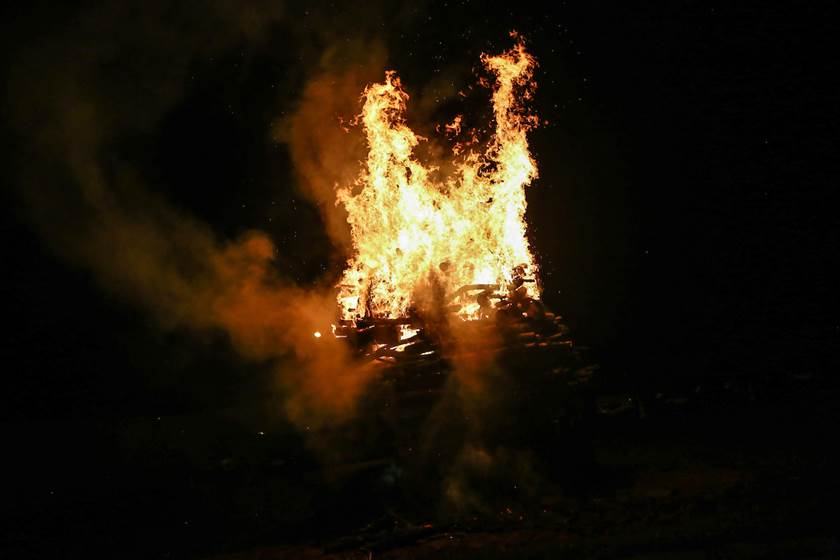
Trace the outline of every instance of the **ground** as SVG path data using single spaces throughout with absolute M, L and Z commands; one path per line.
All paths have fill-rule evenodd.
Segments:
M 328 472 L 295 456 L 292 441 L 265 443 L 271 434 L 246 435 L 210 418 L 155 418 L 111 429 L 93 424 L 64 426 L 58 439 L 76 440 L 64 454 L 54 445 L 30 483 L 16 485 L 4 514 L 4 553 L 11 558 L 118 556 L 129 558 L 277 559 L 281 558 L 503 558 L 723 558 L 834 558 L 840 556 L 834 509 L 840 491 L 836 478 L 837 464 L 832 454 L 836 421 L 833 389 L 822 380 L 810 378 L 781 387 L 716 394 L 713 400 L 703 398 L 703 387 L 694 388 L 694 395 L 637 397 L 629 406 L 605 408 L 584 427 L 593 458 L 589 470 L 573 480 L 545 481 L 536 496 L 519 499 L 513 494 L 508 506 L 460 513 L 412 510 L 392 487 L 383 491 L 383 482 L 395 467 L 386 461 L 368 461 Z M 97 464 L 85 459 L 87 451 L 76 447 L 79 430 L 111 436 L 111 451 L 121 449 L 122 464 Z M 190 459 L 178 436 L 227 431 L 229 439 L 211 437 L 218 449 L 214 459 L 197 453 Z M 51 443 L 47 434 L 58 426 L 29 426 L 28 438 Z M 17 438 L 26 427 L 6 425 L 7 436 L 17 429 Z

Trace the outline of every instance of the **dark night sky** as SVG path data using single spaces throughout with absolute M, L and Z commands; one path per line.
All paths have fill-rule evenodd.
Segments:
M 195 279 L 197 293 L 205 288 L 200 249 L 208 238 L 212 257 L 253 229 L 265 232 L 277 246 L 276 273 L 304 287 L 338 275 L 342 263 L 318 207 L 299 188 L 302 179 L 285 132 L 319 72 L 333 66 L 353 78 L 396 69 L 412 99 L 407 120 L 424 134 L 462 109 L 454 90 L 473 84 L 480 54 L 510 47 L 509 30 L 519 30 L 539 64 L 533 108 L 548 123 L 529 135 L 541 177 L 527 190 L 530 231 L 549 307 L 565 317 L 578 344 L 590 347 L 610 390 L 643 397 L 736 379 L 751 388 L 723 409 L 718 424 L 693 416 L 713 468 L 738 461 L 743 442 L 767 447 L 756 473 L 785 453 L 795 477 L 784 478 L 790 494 L 754 490 L 738 518 L 754 520 L 754 501 L 775 515 L 792 501 L 811 511 L 818 495 L 835 507 L 836 467 L 823 460 L 829 446 L 817 437 L 836 407 L 840 312 L 833 269 L 838 267 L 838 76 L 834 45 L 840 21 L 819 2 L 705 1 L 700 0 L 511 2 L 392 2 L 148 1 L 140 2 L 28 2 L 4 5 L 0 38 L 1 298 L 5 328 L 0 341 L 0 430 L 6 467 L 0 512 L 0 550 L 30 551 L 13 557 L 56 557 L 75 541 L 81 557 L 90 558 L 90 542 L 128 558 L 175 558 L 300 539 L 322 540 L 320 520 L 332 518 L 341 531 L 380 514 L 365 485 L 349 484 L 346 515 L 333 485 L 320 483 L 305 444 L 319 438 L 285 425 L 269 360 L 245 359 L 233 336 L 197 321 L 171 325 L 141 296 L 146 278 L 132 278 L 130 266 L 148 257 L 164 279 Z M 645 420 L 627 462 L 643 456 L 649 425 L 664 429 L 667 453 L 653 448 L 651 464 L 666 471 L 691 454 L 671 441 L 694 443 L 666 414 L 660 424 Z M 822 478 L 809 476 L 790 446 L 812 440 Z M 788 407 L 787 379 L 818 379 L 796 409 Z M 574 437 L 551 449 L 585 465 Z M 478 88 L 465 101 L 467 113 L 488 110 Z M 128 223 L 136 234 L 101 243 L 95 232 L 117 233 Z M 762 390 L 771 396 L 751 408 L 742 405 Z M 316 125 L 308 140 L 330 134 Z M 822 398 L 811 421 L 800 419 Z M 726 438 L 722 453 L 708 442 Z
M 316 209 L 296 192 L 287 148 L 270 140 L 271 121 L 292 110 L 309 73 L 304 66 L 328 41 L 309 29 L 328 25 L 334 42 L 357 35 L 381 40 L 410 93 L 448 71 L 465 83 L 481 52 L 507 47 L 509 28 L 523 32 L 540 64 L 535 110 L 551 123 L 530 136 L 542 176 L 528 192 L 531 233 L 544 273 L 545 301 L 569 320 L 580 343 L 591 346 L 607 368 L 643 383 L 653 379 L 680 380 L 717 374 L 772 375 L 798 370 L 823 371 L 836 364 L 840 328 L 831 271 L 837 263 L 837 203 L 833 137 L 837 124 L 837 74 L 827 55 L 837 26 L 815 3 L 721 2 L 581 2 L 567 1 L 545 8 L 520 1 L 496 8 L 467 2 L 421 3 L 417 9 L 373 8 L 365 18 L 348 8 L 286 6 L 284 20 L 269 27 L 267 38 L 257 44 L 235 38 L 212 50 L 187 52 L 186 72 L 173 76 L 184 88 L 143 130 L 112 137 L 107 148 L 135 165 L 148 186 L 176 207 L 206 222 L 223 239 L 255 227 L 268 232 L 279 246 L 278 269 L 305 284 L 337 265 Z M 2 415 L 13 418 L 102 414 L 153 414 L 155 410 L 215 406 L 253 382 L 251 369 L 234 358 L 223 339 L 156 329 L 143 310 L 99 289 L 84 268 L 56 257 L 30 221 L 21 193 L 27 168 L 51 165 L 32 154 L 21 126 L 4 125 L 3 247 L 3 307 L 8 329 L 2 344 Z M 16 72 L 38 73 L 19 55 L 29 47 L 71 34 L 83 14 L 98 13 L 95 6 L 57 8 L 37 2 L 23 12 L 6 15 L 3 48 L 6 84 Z M 169 71 L 154 37 L 114 56 L 102 85 L 102 97 L 139 95 L 133 90 Z M 128 18 L 101 27 L 106 39 L 132 27 Z M 458 108 L 447 102 L 429 112 L 446 117 Z M 123 63 L 149 56 L 146 64 Z M 17 105 L 6 103 L 4 117 Z

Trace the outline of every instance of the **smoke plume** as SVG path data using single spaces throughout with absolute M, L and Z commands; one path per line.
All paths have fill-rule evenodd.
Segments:
M 349 186 L 359 171 L 366 149 L 361 131 L 348 125 L 360 109 L 360 96 L 366 84 L 383 79 L 387 55 L 383 41 L 371 39 L 376 18 L 333 21 L 330 11 L 293 14 L 277 1 L 236 2 L 220 0 L 208 3 L 139 2 L 88 9 L 73 16 L 71 24 L 16 46 L 3 109 L 15 132 L 24 164 L 17 167 L 16 190 L 28 221 L 59 257 L 86 270 L 103 290 L 147 311 L 162 329 L 223 332 L 243 359 L 275 367 L 286 414 L 299 427 L 316 429 L 351 417 L 360 396 L 376 371 L 354 363 L 346 346 L 331 336 L 313 336 L 327 330 L 336 317 L 335 279 L 327 275 L 315 284 L 300 285 L 278 272 L 279 249 L 266 232 L 251 230 L 229 239 L 153 186 L 129 148 L 133 138 L 154 132 L 167 112 L 182 100 L 196 61 L 241 48 L 261 48 L 279 36 L 295 47 L 277 96 L 284 97 L 266 140 L 286 144 L 299 191 L 318 208 L 339 260 L 347 256 L 350 240 L 345 210 L 335 204 L 335 185 Z M 501 464 L 510 464 L 521 480 L 528 468 L 517 452 L 493 443 L 494 427 L 484 421 L 489 417 L 504 418 L 504 385 L 491 356 L 483 358 L 466 333 L 450 328 L 454 372 L 449 393 L 426 428 L 427 460 L 440 459 L 438 433 L 459 434 L 448 464 L 439 465 L 444 497 L 459 508 L 482 507 L 475 479 L 490 480 Z M 412 95 L 419 113 L 432 113 L 441 98 L 456 95 L 451 71 L 445 69 L 426 97 L 414 84 Z M 354 39 L 336 29 L 349 29 Z
M 247 360 L 279 364 L 278 379 L 286 399 L 286 412 L 295 423 L 310 425 L 347 417 L 371 372 L 352 363 L 345 347 L 329 336 L 315 338 L 312 333 L 328 329 L 335 316 L 335 299 L 330 284 L 302 287 L 281 276 L 274 265 L 277 249 L 265 233 L 249 230 L 235 239 L 224 239 L 210 227 L 147 186 L 138 165 L 121 149 L 125 142 L 158 126 L 163 115 L 181 99 L 194 60 L 238 47 L 259 45 L 280 27 L 294 30 L 296 22 L 279 2 L 258 1 L 243 3 L 218 0 L 209 4 L 130 3 L 100 7 L 79 13 L 71 25 L 34 43 L 20 46 L 8 78 L 9 88 L 4 107 L 28 160 L 39 164 L 20 167 L 16 183 L 28 218 L 48 245 L 61 257 L 90 271 L 101 288 L 149 311 L 162 328 L 226 332 L 234 348 Z M 356 161 L 359 143 L 339 141 L 338 115 L 354 113 L 352 91 L 382 67 L 385 49 L 375 45 L 366 67 L 352 66 L 353 52 L 335 60 L 335 48 L 327 47 L 315 69 L 352 68 L 338 74 L 335 87 L 317 70 L 305 88 L 299 110 L 285 128 L 303 192 L 326 211 L 328 230 L 341 248 L 341 219 L 329 204 L 332 182 L 346 179 Z M 310 58 L 331 38 L 322 35 L 299 42 L 301 60 Z M 331 146 L 348 146 L 346 151 L 327 151 L 313 131 L 324 131 Z

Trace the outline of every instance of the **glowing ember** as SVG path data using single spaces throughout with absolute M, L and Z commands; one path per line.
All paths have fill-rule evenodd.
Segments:
M 320 338 L 322 336 L 320 332 L 319 331 L 315 331 L 313 334 L 314 337 L 316 338 Z
M 399 340 L 405 340 L 411 338 L 419 333 L 419 329 L 415 329 L 411 328 L 406 325 L 399 325 Z
M 365 91 L 361 117 L 369 148 L 366 164 L 354 186 L 338 189 L 338 200 L 347 208 L 355 252 L 349 262 L 339 287 L 339 301 L 343 320 L 363 316 L 404 317 L 421 292 L 435 286 L 452 299 L 463 286 L 482 285 L 496 295 L 506 294 L 517 277 L 536 278 L 536 268 L 526 236 L 524 188 L 537 176 L 536 165 L 529 153 L 526 132 L 536 124 L 536 117 L 523 111 L 521 101 L 529 99 L 535 85 L 531 78 L 535 62 L 520 41 L 514 48 L 498 56 L 481 55 L 483 64 L 495 77 L 492 98 L 495 120 L 494 133 L 482 153 L 457 145 L 453 150 L 454 174 L 439 183 L 431 177 L 438 167 L 419 162 L 412 152 L 421 139 L 406 125 L 404 115 L 408 97 L 394 71 L 386 72 L 385 82 L 371 85 Z M 458 313 L 464 318 L 479 318 L 481 303 L 464 299 Z M 523 285 L 529 297 L 539 298 L 539 287 L 536 281 Z M 460 133 L 461 117 L 445 128 L 452 133 Z

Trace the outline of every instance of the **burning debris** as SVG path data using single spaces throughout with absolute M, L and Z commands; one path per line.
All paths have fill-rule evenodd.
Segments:
M 455 295 L 459 299 L 472 299 L 480 310 L 480 318 L 468 321 L 460 320 L 456 315 L 459 305 L 449 305 L 449 321 L 439 319 L 429 321 L 423 315 L 410 310 L 406 317 L 393 319 L 368 317 L 341 321 L 333 329 L 334 336 L 347 339 L 356 350 L 358 356 L 388 364 L 410 367 L 415 365 L 440 363 L 443 359 L 441 349 L 446 343 L 442 338 L 453 325 L 452 321 L 458 321 L 461 328 L 468 327 L 472 334 L 487 341 L 496 340 L 496 346 L 485 346 L 483 350 L 489 353 L 502 351 L 532 349 L 539 351 L 574 353 L 573 343 L 568 336 L 568 329 L 559 316 L 547 310 L 541 302 L 526 295 L 519 289 L 510 291 L 508 295 L 499 296 L 497 285 L 470 285 L 460 289 Z M 481 337 L 483 330 L 502 335 Z
M 412 489 L 411 502 L 421 502 L 441 493 L 458 508 L 471 507 L 489 493 L 481 489 L 487 483 L 516 488 L 536 463 L 556 474 L 587 460 L 587 452 L 568 435 L 587 408 L 586 383 L 593 369 L 569 337 L 565 323 L 542 304 L 538 269 L 527 238 L 525 187 L 537 176 L 536 164 L 530 154 L 526 134 L 537 122 L 523 107 L 535 86 L 531 76 L 536 63 L 521 42 L 500 56 L 482 56 L 482 63 L 496 80 L 491 92 L 495 125 L 483 149 L 471 139 L 454 147 L 452 160 L 439 166 L 420 162 L 412 151 L 423 140 L 407 126 L 404 115 L 408 98 L 395 72 L 387 72 L 385 82 L 367 87 L 359 120 L 366 134 L 369 151 L 364 167 L 354 184 L 337 190 L 337 200 L 346 207 L 354 248 L 338 287 L 339 319 L 331 326 L 332 337 L 345 343 L 357 362 L 378 372 L 379 382 L 371 385 L 363 398 L 357 432 L 366 434 L 351 450 L 356 465 L 394 465 L 382 478 L 388 485 Z M 455 169 L 446 180 L 435 180 L 439 168 Z M 511 480 L 493 483 L 486 477 L 511 476 Z M 464 120 L 447 132 L 458 136 Z M 512 430 L 505 419 L 516 418 L 517 430 Z M 319 339 L 325 330 L 312 333 Z M 400 478 L 412 481 L 397 485 Z
M 536 264 L 527 239 L 525 188 L 538 174 L 528 148 L 527 133 L 538 121 L 522 104 L 531 97 L 535 84 L 532 78 L 536 63 L 516 34 L 517 45 L 498 56 L 481 55 L 484 68 L 493 76 L 492 101 L 495 125 L 483 151 L 473 141 L 454 145 L 451 175 L 442 182 L 432 179 L 439 166 L 421 163 L 412 152 L 423 139 L 409 128 L 404 117 L 408 96 L 395 72 L 387 71 L 384 83 L 369 85 L 363 95 L 363 109 L 357 120 L 363 125 L 369 147 L 367 161 L 354 185 L 337 190 L 337 200 L 347 208 L 354 249 L 339 287 L 340 322 L 332 328 L 334 336 L 347 340 L 358 356 L 402 371 L 442 373 L 452 369 L 451 362 L 470 352 L 497 356 L 503 360 L 526 351 L 545 371 L 581 370 L 582 363 L 562 321 L 542 305 Z M 451 334 L 454 329 L 480 342 L 480 348 L 454 347 Z M 448 132 L 459 135 L 464 118 L 459 115 Z
M 521 383 L 533 382 L 550 392 L 550 384 L 583 388 L 596 367 L 587 362 L 585 351 L 575 346 L 561 317 L 547 310 L 541 302 L 526 295 L 520 290 L 513 290 L 506 296 L 497 296 L 498 285 L 471 285 L 461 289 L 456 297 L 465 298 L 468 293 L 477 304 L 486 299 L 493 301 L 493 305 L 484 305 L 486 315 L 474 320 L 461 320 L 450 305 L 450 315 L 429 320 L 421 314 L 411 312 L 404 318 L 366 318 L 342 321 L 332 329 L 334 336 L 346 340 L 354 350 L 358 359 L 377 363 L 383 371 L 383 378 L 393 384 L 395 402 L 432 402 L 443 393 L 448 377 L 465 361 L 485 364 L 489 362 L 520 378 Z M 555 403 L 561 408 L 569 403 Z M 457 336 L 451 329 L 458 329 Z
M 492 101 L 494 120 L 491 136 L 480 149 L 474 130 L 465 135 L 471 139 L 453 146 L 452 161 L 439 165 L 420 162 L 413 152 L 424 139 L 409 129 L 404 116 L 409 98 L 395 72 L 387 72 L 384 82 L 368 86 L 363 95 L 363 109 L 358 118 L 367 137 L 368 157 L 355 183 L 337 190 L 337 202 L 346 207 L 354 250 L 338 287 L 339 319 L 332 327 L 332 336 L 346 341 L 358 360 L 380 367 L 393 390 L 384 407 L 411 401 L 412 417 L 419 419 L 430 410 L 415 403 L 429 403 L 442 394 L 450 374 L 465 367 L 477 370 L 499 368 L 518 374 L 521 382 L 546 387 L 546 378 L 571 387 L 588 377 L 592 370 L 574 346 L 560 317 L 548 311 L 540 300 L 538 269 L 527 238 L 525 187 L 537 176 L 537 168 L 528 148 L 527 133 L 538 121 L 524 106 L 534 90 L 533 71 L 537 63 L 515 34 L 516 46 L 498 56 L 482 55 L 483 66 L 493 78 Z M 457 137 L 462 131 L 463 119 L 460 115 L 446 132 Z M 442 167 L 455 170 L 444 180 L 435 179 L 438 170 Z

